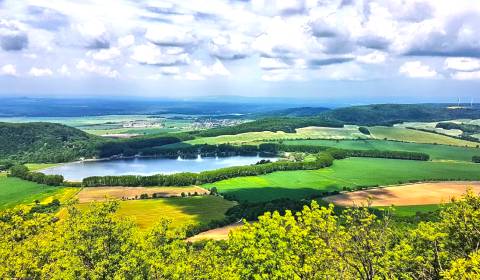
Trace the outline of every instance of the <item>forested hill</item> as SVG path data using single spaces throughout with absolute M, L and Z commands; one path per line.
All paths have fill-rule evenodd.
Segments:
M 277 110 L 264 113 L 258 114 L 259 117 L 302 117 L 315 116 L 319 115 L 319 114 L 330 110 L 329 108 L 321 107 L 298 107 L 294 108 L 290 108 L 281 110 Z
M 80 157 L 90 157 L 96 154 L 96 145 L 101 139 L 77 129 L 60 124 L 48 123 L 0 123 L 0 158 L 18 160 L 27 159 L 32 162 L 59 162 L 71 160 Z
M 349 124 L 366 125 L 390 125 L 396 123 L 412 121 L 422 122 L 450 120 L 466 118 L 469 119 L 480 119 L 480 106 L 475 103 L 473 107 L 467 106 L 456 107 L 455 105 L 441 104 L 379 104 L 377 105 L 370 105 L 339 108 L 322 113 L 321 115 L 328 116 L 329 118 L 338 120 Z

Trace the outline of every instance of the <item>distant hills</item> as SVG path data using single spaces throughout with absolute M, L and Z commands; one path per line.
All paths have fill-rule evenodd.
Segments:
M 339 121 L 348 124 L 352 124 L 369 126 L 376 125 L 390 125 L 403 122 L 423 122 L 438 121 L 458 119 L 480 119 L 480 106 L 477 104 L 470 105 L 444 104 L 377 104 L 373 105 L 354 106 L 332 109 L 321 107 L 307 107 L 291 108 L 264 113 L 258 116 L 279 117 L 322 117 L 327 119 Z

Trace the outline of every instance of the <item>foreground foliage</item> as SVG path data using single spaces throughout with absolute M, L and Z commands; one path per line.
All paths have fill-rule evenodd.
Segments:
M 447 205 L 440 213 L 438 222 L 422 222 L 412 229 L 400 228 L 393 224 L 387 213 L 379 218 L 365 208 L 348 209 L 340 215 L 334 215 L 333 206 L 320 208 L 315 202 L 295 214 L 289 211 L 282 215 L 277 212 L 263 214 L 256 223 L 245 225 L 241 230 L 231 233 L 229 240 L 222 242 L 211 241 L 193 245 L 184 241 L 184 231 L 170 229 L 168 221 L 161 221 L 148 232 L 140 232 L 131 221 L 118 218 L 115 214 L 118 208 L 118 202 L 95 204 L 86 211 L 80 211 L 73 207 L 68 208 L 69 218 L 60 221 L 51 214 L 38 213 L 30 217 L 20 212 L 3 212 L 0 216 L 0 278 L 47 279 L 443 279 L 479 279 L 480 198 L 469 192 L 463 199 Z

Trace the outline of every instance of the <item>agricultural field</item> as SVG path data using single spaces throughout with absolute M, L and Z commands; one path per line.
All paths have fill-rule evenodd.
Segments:
M 228 239 L 229 232 L 239 229 L 243 226 L 242 222 L 238 223 L 237 223 L 218 228 L 213 229 L 206 231 L 200 233 L 187 239 L 187 241 L 191 242 L 195 242 L 203 240 L 224 240 Z
M 384 186 L 402 183 L 412 180 L 462 180 L 471 181 L 480 180 L 480 165 L 466 162 L 434 162 L 365 158 L 350 158 L 342 160 L 337 160 L 331 167 L 318 170 L 277 172 L 261 176 L 239 177 L 204 185 L 205 188 L 217 187 L 220 192 L 236 196 L 241 201 L 266 201 L 281 198 L 301 199 L 313 195 L 318 195 L 326 191 L 341 190 L 345 187 L 368 186 Z
M 108 115 L 104 116 L 67 117 L 22 117 L 0 118 L 0 122 L 22 123 L 35 122 L 43 122 L 58 123 L 77 128 L 91 134 L 97 135 L 120 134 L 126 134 L 141 135 L 191 130 L 193 120 L 187 119 L 172 119 L 147 115 Z M 133 125 L 136 121 L 140 125 Z M 142 125 L 144 123 L 147 125 Z
M 225 143 L 238 144 L 274 140 L 299 139 L 313 138 L 311 139 L 355 139 L 359 138 L 366 139 L 372 138 L 370 136 L 363 134 L 358 131 L 358 126 L 351 125 L 347 125 L 343 128 L 315 127 L 308 127 L 296 129 L 296 133 L 287 133 L 282 131 L 274 132 L 269 131 L 259 132 L 250 132 L 233 135 L 224 135 L 213 137 L 209 137 L 199 138 L 184 142 L 190 144 L 223 144 Z
M 100 201 L 108 199 L 133 199 L 143 194 L 147 194 L 151 197 L 154 193 L 159 197 L 164 197 L 181 196 L 182 193 L 188 194 L 188 193 L 192 194 L 197 193 L 201 195 L 204 194 L 208 194 L 208 191 L 199 187 L 193 186 L 191 187 L 88 187 L 84 188 L 79 192 L 77 196 L 80 203 L 95 201 Z
M 383 127 L 378 126 L 374 127 L 368 127 L 373 137 L 377 139 L 382 139 L 398 141 L 412 142 L 417 143 L 438 144 L 459 146 L 476 147 L 480 144 L 479 143 L 458 139 L 443 135 L 398 127 Z
M 450 129 L 436 128 L 437 123 L 439 122 L 406 122 L 399 124 L 395 124 L 394 127 L 399 128 L 408 128 L 423 129 L 451 136 L 459 136 L 463 133 L 461 130 L 457 129 Z
M 195 196 L 197 197 L 175 198 L 168 198 L 152 199 L 136 200 L 120 201 L 120 206 L 117 214 L 122 217 L 127 217 L 133 219 L 141 229 L 146 229 L 153 225 L 161 219 L 168 219 L 172 221 L 172 227 L 178 227 L 190 224 L 202 224 L 207 223 L 213 220 L 220 220 L 224 218 L 224 213 L 237 203 L 225 200 L 217 196 Z M 88 203 L 79 204 L 80 208 L 88 207 Z
M 404 142 L 379 140 L 342 140 L 338 141 L 332 140 L 289 140 L 281 142 L 287 145 L 313 145 L 333 147 L 345 149 L 368 150 L 404 151 L 426 153 L 430 155 L 431 160 L 445 160 L 466 161 L 470 162 L 473 156 L 480 155 L 480 148 L 474 148 L 443 145 L 408 143 Z
M 42 185 L 32 182 L 26 181 L 16 178 L 9 178 L 4 175 L 6 174 L 0 174 L 0 209 L 10 208 L 20 204 L 31 205 L 33 204 L 35 200 L 43 201 L 53 196 L 62 196 L 71 191 L 66 188 L 64 188 Z
M 421 205 L 430 205 L 446 203 L 465 194 L 469 188 L 476 194 L 480 194 L 480 182 L 432 182 L 430 183 L 420 183 L 396 186 L 351 192 L 347 192 L 327 197 L 323 200 L 342 206 L 365 205 L 369 202 L 371 206 L 388 206 L 393 205 L 398 206 Z

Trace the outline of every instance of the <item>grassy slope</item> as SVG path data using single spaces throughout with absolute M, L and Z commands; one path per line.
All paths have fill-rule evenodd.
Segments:
M 131 217 L 136 221 L 140 228 L 147 228 L 153 225 L 162 218 L 171 219 L 174 227 L 180 226 L 193 223 L 194 224 L 207 223 L 212 220 L 216 220 L 223 219 L 227 209 L 235 205 L 235 202 L 225 200 L 220 197 L 208 196 L 199 196 L 197 197 L 155 199 L 141 200 L 121 201 L 118 214 L 125 217 Z
M 453 179 L 462 180 L 480 180 L 480 165 L 469 163 L 447 162 L 428 162 L 382 159 L 350 158 L 343 160 L 337 160 L 332 167 L 313 171 L 295 171 L 277 172 L 261 176 L 256 176 L 235 178 L 205 185 L 208 188 L 215 186 L 222 192 L 229 193 L 237 196 L 240 200 L 259 201 L 265 201 L 283 197 L 299 199 L 312 194 L 318 194 L 324 191 L 340 190 L 344 187 L 379 185 L 389 185 L 410 180 L 427 180 L 431 179 L 442 180 Z
M 450 145 L 461 146 L 475 147 L 480 144 L 473 142 L 457 139 L 442 135 L 426 132 L 416 130 L 408 129 L 397 127 L 370 127 L 369 129 L 372 135 L 377 139 L 385 139 L 391 140 L 411 142 L 420 143 L 425 143 Z
M 369 150 L 373 149 L 380 150 L 405 151 L 418 152 L 430 154 L 432 160 L 446 160 L 471 161 L 472 156 L 476 155 L 480 155 L 480 149 L 476 148 L 458 147 L 443 145 L 409 143 L 391 141 L 377 140 L 344 140 L 340 141 L 330 140 L 291 140 L 282 142 L 285 144 L 296 145 L 314 145 L 334 147 L 346 149 Z
M 287 133 L 282 131 L 276 132 L 265 131 L 263 132 L 250 132 L 233 135 L 224 135 L 213 137 L 201 137 L 193 140 L 187 141 L 184 143 L 193 144 L 212 144 L 235 143 L 246 143 L 258 141 L 290 139 L 303 139 L 307 138 L 326 139 L 347 139 L 368 138 L 370 137 L 361 133 L 360 133 L 357 126 L 346 126 L 343 128 L 313 127 L 309 127 L 296 129 L 296 133 Z
M 0 176 L 0 209 L 4 209 L 6 208 L 13 207 L 19 204 L 29 204 L 33 203 L 35 199 L 42 200 L 54 195 L 59 195 L 63 190 L 63 188 L 53 187 L 22 180 L 17 178 L 7 178 L 4 174 Z

